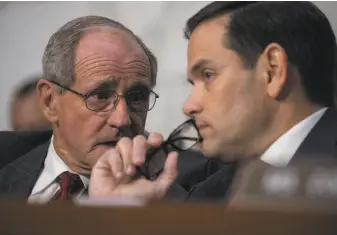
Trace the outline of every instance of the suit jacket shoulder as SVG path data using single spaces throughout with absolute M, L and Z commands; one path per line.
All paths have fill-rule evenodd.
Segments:
M 307 160 L 311 158 L 319 158 L 331 160 L 336 160 L 337 164 L 337 111 L 333 108 L 329 108 L 309 133 L 300 146 L 296 152 L 290 163 L 300 160 Z
M 0 168 L 0 194 L 18 195 L 27 197 L 30 193 L 43 167 L 45 157 L 46 157 L 50 141 L 51 133 L 44 132 L 37 133 L 39 132 L 0 132 L 0 157 L 2 158 Z
M 8 164 L 4 167 L 0 169 L 0 195 L 15 195 L 24 197 L 28 197 L 31 192 L 36 181 L 44 165 L 44 161 L 48 150 L 49 142 L 48 142 L 37 147 L 26 154 L 16 159 Z
M 52 131 L 37 132 L 15 131 L 0 131 L 0 168 L 4 167 L 4 166 L 27 153 L 41 144 L 46 142 L 50 139 L 52 135 Z

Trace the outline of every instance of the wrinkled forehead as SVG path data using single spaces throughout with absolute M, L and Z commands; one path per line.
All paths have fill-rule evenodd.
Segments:
M 131 34 L 121 29 L 100 28 L 91 30 L 84 34 L 78 44 L 75 54 L 75 75 L 76 79 L 83 79 L 87 83 L 94 83 L 101 82 L 107 79 L 125 83 L 131 83 L 136 81 L 140 81 L 149 85 L 151 73 L 150 64 L 147 56 L 143 49 Z
M 93 53 L 113 53 L 114 57 L 142 56 L 147 57 L 143 49 L 131 33 L 121 29 L 117 28 L 111 28 L 103 27 L 101 28 L 94 28 L 89 30 L 82 35 L 77 47 L 77 51 L 76 56 L 80 61 L 81 57 L 89 55 Z

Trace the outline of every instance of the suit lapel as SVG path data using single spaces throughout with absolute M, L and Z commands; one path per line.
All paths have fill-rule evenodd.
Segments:
M 50 141 L 37 147 L 21 157 L 17 159 L 0 170 L 0 194 L 16 195 L 21 196 L 27 197 L 29 196 L 40 173 L 43 168 L 45 157 L 46 157 Z
M 203 200 L 201 201 L 210 200 L 214 201 L 217 200 L 223 201 L 224 200 L 231 185 L 237 169 L 237 165 L 238 164 L 234 163 L 224 165 L 220 170 L 210 176 L 204 181 L 194 186 L 188 193 L 186 200 L 191 201 L 196 201 Z
M 306 159 L 311 158 L 316 158 L 318 156 L 330 159 L 337 159 L 337 147 L 336 143 L 337 139 L 337 112 L 334 108 L 329 108 L 322 117 L 313 128 L 304 140 L 295 154 L 290 163 L 292 163 L 298 160 Z

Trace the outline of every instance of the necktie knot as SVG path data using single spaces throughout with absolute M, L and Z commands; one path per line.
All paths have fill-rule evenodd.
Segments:
M 61 189 L 64 190 L 68 191 L 69 194 L 75 193 L 79 191 L 83 188 L 83 184 L 81 179 L 80 179 L 79 175 L 70 173 L 71 172 L 63 172 L 58 176 L 56 180 L 59 184 Z
M 80 179 L 79 175 L 70 173 L 71 172 L 63 172 L 56 178 L 56 182 L 58 182 L 60 186 L 60 188 L 56 193 L 52 200 L 68 200 L 69 198 L 75 194 L 80 192 L 84 187 L 84 186 L 81 179 Z

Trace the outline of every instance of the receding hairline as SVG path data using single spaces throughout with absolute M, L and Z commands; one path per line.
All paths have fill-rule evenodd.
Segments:
M 57 80 L 62 84 L 67 85 L 71 85 L 73 81 L 73 69 L 71 66 L 73 64 L 77 47 L 84 34 L 93 30 L 97 30 L 107 28 L 107 29 L 120 30 L 134 38 L 141 49 L 146 61 L 150 64 L 150 76 L 152 85 L 155 86 L 157 74 L 157 60 L 155 56 L 142 40 L 128 28 L 118 22 L 105 17 L 95 16 L 87 16 L 85 17 L 80 17 L 68 22 L 57 30 L 49 40 L 44 52 L 42 60 L 43 68 L 43 73 L 46 79 Z
M 82 34 L 79 39 L 78 44 L 80 44 L 86 37 L 90 37 L 94 35 L 97 32 L 102 32 L 104 31 L 111 32 L 111 37 L 113 38 L 114 37 L 118 38 L 127 39 L 127 42 L 123 40 L 127 45 L 136 46 L 139 48 L 142 53 L 148 60 L 148 62 L 150 62 L 145 50 L 137 40 L 135 35 L 131 32 L 117 26 L 116 27 L 108 26 L 94 26 L 86 29 Z
M 116 49 L 117 55 L 119 50 L 120 51 L 125 54 L 126 57 L 130 59 L 139 61 L 143 61 L 144 65 L 147 69 L 149 75 L 151 76 L 151 64 L 150 59 L 145 50 L 136 39 L 133 34 L 126 31 L 122 29 L 117 28 L 103 27 L 96 27 L 88 30 L 84 32 L 81 36 L 74 49 L 73 55 L 74 57 L 74 73 L 76 74 L 77 69 L 82 66 L 82 62 L 88 60 L 90 58 L 99 56 L 104 58 L 104 51 L 108 51 L 113 47 L 112 55 Z M 99 50 L 100 44 L 100 37 L 104 37 L 104 41 L 103 50 L 101 47 Z M 84 54 L 79 54 L 79 51 L 86 50 L 86 48 L 89 48 L 89 52 Z M 152 81 L 150 78 L 150 82 L 152 85 Z

